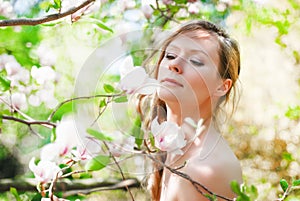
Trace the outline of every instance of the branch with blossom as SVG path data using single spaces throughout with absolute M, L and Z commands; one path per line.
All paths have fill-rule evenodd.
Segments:
M 0 20 L 0 27 L 9 26 L 28 25 L 32 25 L 30 26 L 41 24 L 48 22 L 54 21 L 73 14 L 82 9 L 88 6 L 96 0 L 87 0 L 78 6 L 72 8 L 64 12 L 60 12 L 42 17 L 41 18 L 27 19 L 29 18 L 20 19 L 16 19 Z
M 50 114 L 47 121 L 31 121 L 19 119 L 14 117 L 4 116 L 3 119 L 15 121 L 31 126 L 32 124 L 49 125 L 56 129 L 56 139 L 43 147 L 40 154 L 40 160 L 37 164 L 33 157 L 29 164 L 29 169 L 33 172 L 39 187 L 39 191 L 44 199 L 57 200 L 64 200 L 55 196 L 54 188 L 58 180 L 65 177 L 82 172 L 97 171 L 107 167 L 111 162 L 116 165 L 121 175 L 123 180 L 126 180 L 121 167 L 120 167 L 116 158 L 125 153 L 122 149 L 124 145 L 132 147 L 125 149 L 133 151 L 135 143 L 125 143 L 122 145 L 108 135 L 89 127 L 84 134 L 77 133 L 76 126 L 72 120 L 64 116 L 57 124 L 50 123 L 57 111 L 65 104 L 75 101 L 80 100 L 100 98 L 110 98 L 105 102 L 106 106 L 110 103 L 126 94 L 130 96 L 137 94 L 149 95 L 155 93 L 158 86 L 157 80 L 150 78 L 143 67 L 134 67 L 133 62 L 131 57 L 126 57 L 125 64 L 121 70 L 121 79 L 116 89 L 109 85 L 105 85 L 109 92 L 117 92 L 121 90 L 119 93 L 78 97 L 66 100 L 58 104 Z M 166 121 L 159 124 L 156 118 L 152 123 L 151 128 L 151 132 L 154 138 L 154 145 L 156 149 L 167 152 L 174 156 L 178 154 L 183 154 L 182 150 L 190 142 L 201 134 L 204 128 L 202 125 L 202 120 L 196 123 L 192 119 L 186 118 L 182 126 Z M 203 190 L 212 195 L 216 195 L 187 175 L 182 173 L 176 169 L 163 165 L 173 173 L 190 181 L 193 185 L 201 194 L 206 195 Z M 100 154 L 100 149 L 94 153 L 88 152 L 87 148 L 81 142 L 82 139 L 87 140 L 87 143 L 96 143 L 99 147 L 102 142 L 109 154 Z M 65 173 L 65 170 L 69 169 L 82 162 L 85 163 L 85 170 L 81 171 L 77 170 Z M 187 133 L 186 126 L 192 127 L 192 133 Z M 130 194 L 132 201 L 134 198 L 127 185 L 125 187 Z M 102 115 L 106 108 L 105 106 L 104 109 L 99 111 L 99 116 Z M 149 158 L 153 160 L 153 158 L 149 153 L 145 153 Z M 118 144 L 120 151 L 115 148 L 114 144 Z M 62 168 L 57 165 L 63 164 Z M 220 197 L 226 200 L 223 196 L 218 196 Z M 133 138 L 127 137 L 128 140 Z

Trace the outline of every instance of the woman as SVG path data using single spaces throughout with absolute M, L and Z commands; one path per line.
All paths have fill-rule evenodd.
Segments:
M 220 108 L 224 106 L 235 91 L 235 85 L 239 75 L 240 67 L 240 57 L 237 43 L 226 34 L 222 29 L 207 21 L 195 21 L 187 24 L 181 27 L 164 42 L 159 59 L 154 71 L 154 76 L 159 81 L 160 86 L 155 98 L 154 105 L 150 122 L 145 124 L 149 126 L 152 121 L 157 118 L 160 123 L 164 121 L 173 122 L 180 126 L 184 125 L 184 119 L 188 117 L 197 122 L 203 118 L 204 131 L 193 140 L 190 134 L 186 133 L 186 137 L 188 142 L 182 150 L 184 154 L 171 157 L 171 154 L 167 153 L 163 161 L 167 166 L 175 169 L 181 167 L 178 171 L 190 176 L 191 179 L 202 184 L 215 194 L 228 198 L 233 199 L 235 196 L 230 187 L 230 182 L 234 180 L 242 183 L 242 173 L 240 165 L 236 157 L 218 130 L 218 125 L 215 117 Z M 152 200 L 157 201 L 196 201 L 207 200 L 207 198 L 197 191 L 190 181 L 176 174 L 172 173 L 165 167 L 154 172 L 151 184 Z M 203 193 L 208 192 L 200 188 Z M 140 107 L 146 109 L 145 105 Z M 221 197 L 217 200 L 224 200 Z

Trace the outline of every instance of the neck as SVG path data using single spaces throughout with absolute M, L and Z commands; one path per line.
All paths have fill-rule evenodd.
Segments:
M 168 103 L 167 105 L 166 103 L 167 111 L 167 121 L 170 121 L 176 123 L 180 126 L 182 124 L 185 118 L 192 118 L 197 123 L 200 119 L 204 119 L 205 123 L 210 123 L 212 118 L 212 108 L 210 104 L 204 103 L 201 105 L 192 104 L 188 105 L 183 109 L 180 104 L 181 103 Z

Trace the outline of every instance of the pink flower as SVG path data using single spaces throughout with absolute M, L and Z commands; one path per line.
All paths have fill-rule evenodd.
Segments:
M 74 120 L 71 119 L 67 117 L 64 117 L 59 123 L 56 128 L 56 137 L 55 141 L 44 146 L 41 151 L 41 159 L 43 160 L 47 160 L 51 161 L 60 159 L 60 157 L 66 156 L 70 154 L 73 148 L 78 146 L 81 142 L 81 138 L 80 137 L 76 126 Z
M 81 145 L 78 145 L 75 150 L 73 150 L 71 151 L 72 155 L 72 160 L 76 162 L 89 159 L 92 157 L 86 152 L 88 152 L 86 148 Z
M 166 5 L 170 4 L 175 0 L 162 0 L 162 2 Z
M 154 136 L 155 140 L 155 146 L 161 150 L 164 151 L 168 152 L 172 152 L 174 154 L 178 154 L 182 155 L 183 153 L 181 149 L 182 148 L 186 145 L 185 135 L 184 134 L 181 128 L 176 124 L 172 122 L 164 121 L 163 123 L 159 124 L 156 117 L 156 119 L 154 119 L 151 125 L 151 131 Z
M 41 160 L 36 166 L 35 162 L 35 158 L 33 157 L 29 163 L 29 168 L 34 174 L 36 180 L 41 183 L 47 183 L 51 181 L 60 171 L 61 169 L 53 162 L 45 160 Z
M 148 4 L 144 4 L 143 6 L 143 3 L 141 9 L 146 19 L 150 19 L 151 18 L 154 11 L 150 5 Z

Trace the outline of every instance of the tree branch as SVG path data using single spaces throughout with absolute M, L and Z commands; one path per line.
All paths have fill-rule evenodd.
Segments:
M 122 93 L 118 93 L 120 94 L 114 94 L 108 95 L 110 94 L 104 95 L 100 94 L 92 96 L 85 96 L 77 97 L 69 99 L 66 100 L 62 102 L 57 106 L 56 107 L 53 111 L 49 116 L 48 119 L 48 121 L 51 121 L 53 117 L 60 107 L 62 107 L 64 104 L 78 100 L 86 100 L 96 98 L 107 97 L 105 98 L 112 97 L 110 98 L 116 97 L 122 95 Z
M 30 25 L 32 26 L 45 23 L 47 22 L 54 21 L 72 14 L 85 7 L 89 5 L 95 1 L 96 0 L 86 0 L 80 5 L 76 7 L 74 7 L 70 9 L 65 12 L 61 13 L 57 13 L 53 14 L 38 18 L 31 19 L 27 18 L 12 19 L 4 20 L 0 20 L 0 27 L 11 26 L 26 25 Z
M 30 127 L 32 125 L 48 125 L 52 127 L 56 127 L 56 124 L 51 122 L 45 121 L 33 121 L 25 120 L 18 118 L 12 116 L 0 115 L 2 119 L 7 120 L 13 121 L 25 124 Z
M 140 182 L 136 179 L 131 178 L 131 179 L 122 180 L 112 179 L 108 180 L 98 179 L 59 179 L 56 184 L 56 191 L 61 191 L 73 195 L 80 193 L 86 194 L 97 191 L 109 190 L 120 189 L 125 189 L 125 186 L 130 187 L 140 187 Z M 25 179 L 0 179 L 0 192 L 9 191 L 10 187 L 15 187 L 19 191 L 36 191 L 36 183 L 35 179 L 31 178 Z
M 111 152 L 109 147 L 107 143 L 104 141 L 103 142 L 103 143 L 108 150 L 110 154 L 110 155 L 114 161 L 117 167 L 118 168 L 124 182 L 125 180 L 126 182 L 126 179 L 123 172 L 121 167 L 120 166 L 118 162 L 114 156 Z M 127 185 L 125 185 L 126 190 L 129 192 L 130 196 L 132 201 L 134 201 L 134 197 L 133 197 L 132 193 Z

